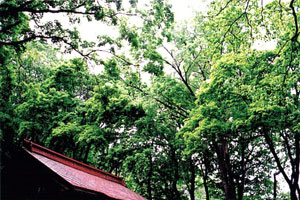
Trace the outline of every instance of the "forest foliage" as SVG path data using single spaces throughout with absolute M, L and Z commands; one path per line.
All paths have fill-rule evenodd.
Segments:
M 136 9 L 137 1 L 130 1 L 131 10 L 125 10 L 121 1 L 67 0 L 40 1 L 5 0 L 0 2 L 0 130 L 2 162 L 1 169 L 5 168 L 15 144 L 20 145 L 25 138 L 88 164 L 123 177 L 130 188 L 148 199 L 224 199 L 228 200 L 257 199 L 300 199 L 300 108 L 300 70 L 299 66 L 300 50 L 299 36 L 300 2 L 293 0 L 275 0 L 268 3 L 256 0 L 212 0 L 206 13 L 198 13 L 192 20 L 179 24 L 175 22 L 172 7 L 167 1 L 160 0 L 152 1 L 143 9 Z M 77 28 L 84 19 L 89 23 L 102 23 L 115 28 L 119 33 L 117 37 L 101 35 L 94 41 L 83 40 Z M 43 20 L 46 14 L 51 15 L 64 14 L 69 21 L 69 27 L 57 20 Z M 257 41 L 266 45 L 273 44 L 275 48 L 257 48 Z M 63 56 L 71 52 L 77 52 L 77 58 L 67 59 Z M 91 65 L 103 69 L 99 74 L 91 73 Z M 132 18 L 137 18 L 143 23 L 132 23 Z

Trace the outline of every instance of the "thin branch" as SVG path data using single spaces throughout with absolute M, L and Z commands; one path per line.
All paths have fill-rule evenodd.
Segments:
M 165 96 L 161 93 L 158 94 L 165 99 L 168 104 L 173 105 L 177 108 L 182 111 L 187 115 L 189 114 L 188 111 L 180 106 L 177 105 L 172 102 L 172 100 Z
M 228 33 L 230 33 L 230 31 L 235 23 L 240 19 L 242 19 L 240 18 L 244 15 L 247 15 L 247 11 L 249 6 L 250 0 L 248 0 L 245 8 L 243 13 L 232 22 L 229 26 L 229 27 L 225 33 L 222 40 L 221 44 L 223 44 Z
M 195 97 L 194 91 L 192 89 L 189 84 L 187 79 L 185 79 L 182 72 L 180 68 L 180 66 L 183 61 L 183 60 L 178 63 L 175 57 L 172 52 L 171 52 L 163 45 L 162 45 L 163 47 L 169 54 L 172 58 L 175 64 L 175 67 L 172 63 L 170 66 L 176 71 L 179 76 L 181 80 L 187 88 L 192 96 Z
M 4 33 L 8 31 L 12 28 L 20 24 L 22 22 L 20 20 L 16 21 L 16 22 L 5 27 L 1 28 L 0 33 Z
M 297 16 L 293 3 L 294 5 L 294 0 L 291 0 L 290 5 L 289 5 L 292 10 L 293 18 L 294 18 L 295 28 L 295 33 L 292 39 L 292 41 L 297 41 L 299 35 L 298 24 Z
M 285 134 L 281 132 L 283 131 L 279 131 L 279 133 L 284 140 L 283 140 L 286 147 L 289 159 L 290 159 L 291 165 L 291 166 L 295 165 L 293 163 L 293 159 L 291 149 L 291 147 L 289 143 L 289 139 L 285 136 L 287 135 L 283 135 Z
M 89 15 L 93 15 L 96 13 L 94 12 L 84 12 L 78 11 L 67 9 L 61 9 L 57 10 L 45 9 L 37 10 L 30 8 L 26 8 L 20 11 L 22 11 L 32 13 L 63 13 L 74 14 Z
M 253 34 L 253 28 L 251 24 L 247 13 L 244 15 L 246 16 L 247 24 L 249 25 L 250 29 L 250 36 L 252 40 L 253 41 L 254 41 Z
M 263 10 L 264 12 L 263 0 L 261 0 L 261 13 L 260 11 L 261 19 L 262 23 L 264 21 Z
M 224 7 L 222 7 L 219 11 L 215 16 L 215 17 L 219 15 L 222 11 L 226 9 L 228 6 L 233 0 L 229 0 Z
M 262 130 L 264 131 L 262 132 L 264 136 L 266 143 L 267 143 L 274 158 L 278 168 L 281 173 L 286 181 L 289 185 L 290 187 L 292 183 L 285 171 L 282 165 L 281 164 L 280 160 L 278 156 L 278 155 L 275 150 L 273 141 L 272 140 L 268 134 L 266 130 Z
M 167 104 L 169 103 L 164 102 L 157 98 L 152 96 L 155 101 L 156 101 L 165 106 L 165 107 L 170 109 L 179 115 L 185 118 L 189 117 L 188 116 L 187 114 L 184 114 L 176 110 L 176 109 L 177 108 L 172 105 Z M 130 84 L 126 84 L 126 85 L 136 89 L 142 93 L 147 96 L 151 96 L 152 95 L 150 95 L 146 92 L 140 88 L 134 85 Z M 126 83 L 125 80 L 124 82 Z
M 287 40 L 282 46 L 279 50 L 276 55 L 278 55 L 273 57 L 275 58 L 274 59 L 278 56 L 279 56 L 284 47 L 285 47 L 290 40 Z
M 223 44 L 227 35 L 230 31 L 233 26 L 245 13 L 243 12 L 240 16 L 235 19 L 229 26 L 229 27 L 223 36 L 223 38 L 221 44 Z
M 30 36 L 32 37 L 28 37 L 24 39 L 16 41 L 7 41 L 9 42 L 4 41 L 0 41 L 0 45 L 3 45 L 16 46 L 20 45 L 35 39 L 38 37 L 36 36 Z

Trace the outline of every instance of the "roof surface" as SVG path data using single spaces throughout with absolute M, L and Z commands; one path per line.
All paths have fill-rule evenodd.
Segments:
M 37 160 L 61 177 L 76 188 L 103 194 L 111 198 L 122 200 L 144 200 L 146 199 L 132 191 L 127 188 L 125 183 L 122 178 L 113 175 L 109 173 L 90 166 L 70 158 L 51 150 L 27 140 L 24 140 L 26 145 L 26 149 L 25 150 Z

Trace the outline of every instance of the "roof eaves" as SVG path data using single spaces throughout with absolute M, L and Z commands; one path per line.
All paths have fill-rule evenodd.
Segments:
M 39 154 L 48 158 L 56 161 L 71 167 L 82 171 L 101 178 L 120 184 L 126 187 L 126 185 L 123 179 L 122 178 L 109 173 L 93 167 L 73 159 L 68 157 L 49 149 L 39 145 L 31 141 L 24 139 L 25 144 L 24 147 L 28 150 L 35 153 Z

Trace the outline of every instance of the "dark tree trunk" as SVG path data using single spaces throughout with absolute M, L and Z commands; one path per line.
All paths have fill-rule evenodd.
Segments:
M 216 143 L 215 146 L 217 154 L 219 168 L 222 181 L 223 189 L 225 194 L 226 200 L 236 200 L 236 193 L 233 174 L 232 171 L 229 157 L 228 146 L 226 142 L 224 141 L 220 143 Z
M 299 170 L 300 166 L 300 133 L 298 132 L 294 133 L 295 135 L 295 142 L 296 154 L 294 162 L 294 174 L 293 172 L 294 183 L 296 190 L 298 193 L 298 199 L 300 199 L 300 191 L 299 184 L 300 168 Z
M 209 166 L 210 168 L 209 163 L 208 155 L 206 153 L 204 156 L 204 169 L 202 169 L 203 173 L 203 182 L 206 196 L 206 200 L 209 200 L 210 198 L 209 191 L 208 182 Z
M 90 150 L 92 143 L 89 143 L 86 150 L 85 155 L 83 159 L 83 162 L 86 163 L 87 163 L 87 161 Z
M 274 174 L 274 183 L 273 192 L 273 196 L 274 200 L 277 200 L 277 181 L 276 176 L 281 172 L 278 172 Z
M 240 174 L 241 174 L 240 181 L 236 181 L 238 185 L 237 187 L 238 191 L 238 198 L 239 200 L 243 200 L 244 190 L 245 186 L 245 182 L 246 172 L 245 167 L 246 169 L 245 153 L 246 145 L 244 141 L 241 141 L 241 161 L 240 165 L 241 169 Z
M 294 186 L 290 186 L 290 194 L 291 200 L 299 200 L 297 197 L 296 191 L 296 187 L 293 185 Z
M 174 168 L 174 178 L 172 182 L 172 190 L 173 190 L 172 192 L 174 195 L 173 199 L 179 199 L 177 200 L 181 199 L 180 196 L 180 194 L 177 188 L 177 183 L 179 179 L 179 167 L 178 162 L 174 148 L 171 147 L 171 158 L 173 163 L 172 163 L 174 167 L 173 170 Z
M 150 168 L 149 170 L 147 180 L 147 188 L 148 198 L 146 199 L 151 200 L 152 200 L 152 195 L 151 180 L 153 172 L 153 168 L 152 157 L 150 154 L 149 159 Z
M 277 165 L 279 171 L 283 176 L 286 182 L 288 183 L 290 191 L 290 196 L 291 200 L 299 200 L 300 196 L 298 199 L 297 194 L 297 190 L 299 194 L 299 186 L 298 182 L 299 178 L 299 160 L 300 154 L 299 141 L 299 136 L 297 132 L 295 136 L 296 157 L 295 159 L 289 158 L 291 159 L 290 161 L 292 165 L 292 174 L 290 178 L 288 176 L 282 165 L 279 157 L 275 149 L 275 146 L 269 134 L 268 135 L 268 130 L 265 129 L 265 127 L 262 131 L 262 132 L 267 143 L 274 158 Z M 297 182 L 294 181 L 297 180 Z
M 191 177 L 190 182 L 191 180 L 190 190 L 189 188 L 190 198 L 191 200 L 195 200 L 195 177 L 196 179 L 195 167 L 192 159 L 190 157 L 190 163 Z
M 209 189 L 207 181 L 208 178 L 207 175 L 204 175 L 203 177 L 204 189 L 205 187 L 206 200 L 209 200 L 210 198 L 209 193 Z

